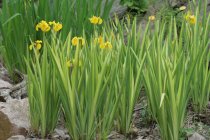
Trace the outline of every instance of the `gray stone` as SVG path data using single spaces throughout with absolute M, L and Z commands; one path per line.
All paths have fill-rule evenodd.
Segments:
M 177 0 L 169 0 L 170 7 L 171 6 L 173 7 L 177 5 L 179 1 Z
M 20 78 L 20 82 L 18 83 L 13 85 L 8 73 L 8 71 L 4 68 L 2 64 L 0 62 L 0 102 L 4 102 L 8 100 L 13 98 L 18 99 L 22 99 L 27 97 L 27 84 L 26 79 L 27 81 L 27 76 L 19 72 L 20 71 L 15 71 L 16 75 Z
M 113 131 L 109 134 L 111 135 L 108 135 L 108 140 L 122 140 L 126 139 L 124 135 L 117 133 L 119 132 Z
M 2 99 L 5 100 L 3 102 L 6 102 L 7 100 L 11 99 L 10 92 L 12 91 L 10 89 L 4 88 L 3 89 L 0 89 L 0 97 L 2 97 Z M 2 102 L 2 101 L 1 101 Z
M 207 140 L 205 138 L 196 132 L 194 134 L 188 138 L 188 140 Z
M 123 17 L 123 14 L 124 16 L 127 10 L 127 7 L 126 6 L 122 6 L 120 3 L 120 0 L 114 0 L 113 6 L 111 10 L 110 15 L 113 19 L 115 15 L 119 18 Z
M 11 99 L 10 95 L 11 89 L 10 89 L 12 86 L 10 83 L 1 79 L 0 80 L 0 97 L 2 97 L 2 100 L 0 100 L 0 101 L 4 100 L 7 101 L 5 100 Z
M 0 102 L 0 112 L 4 113 L 8 118 L 11 123 L 20 128 L 26 128 L 24 129 L 28 130 L 30 126 L 29 117 L 29 110 L 28 99 L 26 98 L 22 100 L 12 99 L 7 101 L 9 102 L 3 103 L 4 102 Z
M 67 133 L 63 138 L 66 140 L 70 140 L 70 137 Z
M 141 136 L 136 139 L 138 140 L 147 140 L 149 139 L 144 139 L 143 136 Z
M 26 80 L 27 78 L 24 74 L 23 76 L 23 80 L 19 83 L 15 85 L 11 88 L 11 91 L 10 96 L 13 98 L 17 99 L 21 99 L 27 97 L 27 84 Z
M 11 88 L 12 86 L 13 85 L 8 82 L 1 79 L 0 80 L 0 89 L 7 88 Z
M 25 140 L 25 136 L 21 135 L 15 135 L 17 136 L 13 136 L 7 139 L 8 140 Z
M 64 130 L 59 129 L 55 129 L 55 131 L 57 134 L 58 135 L 63 138 L 65 137 L 65 133 Z
M 55 139 L 69 140 L 70 138 L 71 137 L 67 134 L 67 132 L 68 134 L 67 129 L 63 128 L 56 128 L 54 131 L 53 135 L 52 133 L 52 138 Z
M 9 76 L 9 72 L 5 69 L 1 61 L 0 63 L 0 79 L 4 81 L 6 81 L 10 83 L 12 83 L 12 81 Z
M 59 139 L 61 137 L 59 135 L 55 134 L 56 135 L 52 135 L 52 139 Z

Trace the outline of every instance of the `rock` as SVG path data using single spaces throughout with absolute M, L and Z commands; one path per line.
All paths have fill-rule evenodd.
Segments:
M 70 136 L 67 134 L 67 130 L 64 128 L 56 128 L 54 131 L 53 135 L 52 133 L 52 138 L 55 139 L 69 140 L 70 140 Z
M 67 133 L 63 138 L 66 140 L 70 140 L 70 137 Z
M 11 139 L 15 139 L 20 140 L 24 137 L 15 135 L 27 135 L 27 131 L 29 128 L 28 110 L 28 99 L 19 100 L 13 99 L 9 100 L 7 101 L 9 102 L 0 102 L 0 138 L 1 140 L 5 140 L 9 138 Z M 14 135 L 16 136 L 13 136 Z M 14 137 L 11 137 L 12 136 Z M 25 137 L 24 138 L 25 140 Z
M 0 130 L 0 140 L 5 140 L 9 138 L 14 135 L 26 135 L 27 133 L 27 131 L 23 128 L 19 128 L 12 124 L 8 118 L 4 113 L 0 112 L 0 127 L 1 125 Z
M 178 0 L 169 0 L 170 6 L 174 7 L 179 4 L 180 1 Z
M 25 136 L 21 135 L 15 135 L 17 136 L 13 136 L 7 139 L 8 140 L 25 140 Z
M 188 138 L 188 140 L 207 140 L 205 138 L 196 132 L 194 134 Z
M 122 18 L 125 14 L 127 10 L 127 7 L 126 6 L 122 6 L 120 3 L 120 0 L 115 0 L 113 4 L 113 6 L 110 13 L 110 17 L 113 18 L 115 17 L 115 14 L 118 18 Z
M 145 139 L 141 136 L 136 139 L 138 140 L 147 140 L 149 139 Z
M 124 135 L 120 134 L 115 131 L 112 131 L 110 135 L 108 136 L 108 140 L 122 140 L 126 139 Z
M 27 81 L 27 76 L 23 74 L 18 71 L 15 71 L 15 75 L 17 76 L 19 83 L 16 83 L 16 84 L 10 79 L 8 71 L 4 68 L 2 64 L 0 62 L 0 102 L 4 102 L 8 100 L 13 98 L 18 99 L 22 99 L 27 97 L 27 84 L 26 79 Z
M 0 127 L 0 140 L 4 140 L 10 137 L 12 135 L 9 133 L 7 133 L 12 131 L 12 125 L 9 121 L 6 115 L 1 112 L 0 113 L 0 126 L 4 126 L 2 127 Z
M 29 111 L 28 99 L 26 98 L 22 100 L 12 99 L 5 103 L 0 102 L 0 112 L 4 113 L 8 118 L 11 123 L 15 125 L 15 126 L 19 128 L 23 128 L 27 130 L 28 130 L 30 126 L 29 117 L 28 115 Z
M 8 82 L 1 79 L 0 80 L 0 89 L 5 88 L 11 88 L 12 86 L 13 85 Z
M 11 97 L 17 99 L 22 99 L 27 97 L 27 86 L 26 77 L 27 76 L 23 75 L 22 81 L 19 83 L 13 86 L 11 89 L 12 90 L 10 94 Z
M 183 4 L 187 2 L 187 0 L 169 0 L 167 1 L 170 7 L 171 6 L 171 7 L 178 7 Z M 165 2 L 162 2 L 162 3 L 165 3 Z M 161 1 L 161 0 L 158 1 Z M 163 1 L 163 0 L 162 1 Z
M 55 134 L 53 136 L 52 134 L 52 139 L 59 139 L 61 137 L 59 135 Z
M 10 83 L 12 83 L 12 81 L 9 76 L 9 72 L 5 69 L 2 63 L 0 61 L 0 78 L 1 80 L 6 81 Z
M 9 99 L 11 99 L 10 95 L 11 89 L 10 89 L 12 86 L 13 85 L 8 82 L 1 79 L 0 80 L 0 95 L 1 101 L 0 99 L 1 103 L 3 100 L 3 102 Z
M 11 99 L 11 98 L 10 94 L 11 90 L 6 88 L 4 89 L 0 89 L 0 98 L 1 98 L 0 102 L 5 102 L 10 99 Z
M 58 135 L 63 138 L 64 136 L 65 138 L 65 134 L 64 130 L 59 129 L 55 129 L 55 131 L 57 134 Z

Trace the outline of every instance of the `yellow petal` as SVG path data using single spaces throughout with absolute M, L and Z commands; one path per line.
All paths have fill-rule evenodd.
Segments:
M 97 24 L 98 22 L 98 18 L 95 16 L 93 16 L 93 17 L 89 19 L 92 24 Z
M 101 45 L 100 43 L 100 48 L 103 49 L 105 48 L 105 44 L 103 42 Z
M 112 44 L 110 42 L 106 42 L 105 45 L 106 48 L 112 49 Z
M 102 24 L 103 21 L 99 16 L 98 20 L 98 24 Z
M 39 50 L 41 49 L 42 45 L 39 43 L 36 44 L 36 49 Z
M 43 42 L 40 40 L 36 40 L 35 43 L 37 43 L 41 44 Z
M 62 23 L 61 25 L 58 21 L 58 23 L 55 23 L 53 27 L 54 31 L 57 32 L 61 30 L 63 26 L 62 27 Z
M 38 23 L 36 26 L 36 31 L 40 31 L 39 30 L 40 27 Z
M 99 36 L 98 41 L 99 44 L 102 44 L 103 42 L 103 37 L 101 36 Z
M 33 45 L 32 44 L 29 46 L 29 50 L 32 50 L 33 49 Z
M 85 39 L 82 38 L 82 45 L 85 45 Z
M 149 16 L 149 20 L 152 21 L 156 20 L 155 19 L 155 16 L 151 15 L 153 16 Z
M 55 21 L 51 21 L 50 23 L 49 21 L 49 25 L 53 25 L 56 24 Z
M 50 26 L 49 25 L 46 21 L 42 20 L 39 24 L 39 28 L 44 32 L 48 32 L 50 30 Z
M 82 45 L 85 45 L 85 39 L 84 39 L 81 37 L 77 38 L 79 39 L 79 43 L 80 41 Z
M 78 37 L 74 37 L 72 40 L 72 44 L 73 46 L 77 46 L 78 44 Z
M 192 16 L 189 16 L 189 21 L 191 24 L 195 24 L 196 22 L 196 17 L 194 15 L 190 15 Z

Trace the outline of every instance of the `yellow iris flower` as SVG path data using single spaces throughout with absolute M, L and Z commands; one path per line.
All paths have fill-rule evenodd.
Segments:
M 34 46 L 36 49 L 36 50 L 40 50 L 42 47 L 42 41 L 40 40 L 38 40 L 34 42 L 29 46 L 29 50 L 32 50 Z
M 94 16 L 90 18 L 89 19 L 91 23 L 97 25 L 95 24 L 99 24 L 99 25 L 103 23 L 103 21 L 100 17 Z
M 152 21 L 156 20 L 155 19 L 155 16 L 151 15 L 153 16 L 149 16 L 149 20 Z
M 81 37 L 74 37 L 71 42 L 72 42 L 72 45 L 75 46 L 79 45 L 81 43 L 82 46 L 85 45 L 85 40 Z
M 192 16 L 189 16 L 189 20 L 190 24 L 195 24 L 196 22 L 196 17 L 194 15 L 190 15 Z
M 53 25 L 53 30 L 56 32 L 60 31 L 62 28 L 63 27 L 61 23 L 57 22 L 57 23 L 54 21 L 50 22 L 49 21 L 49 25 Z
M 191 12 L 190 13 L 189 11 L 185 17 L 186 21 L 187 21 L 191 24 L 195 24 L 196 23 L 196 19 L 195 15 L 192 15 Z
M 51 30 L 49 29 L 51 29 L 49 25 L 46 21 L 42 20 L 41 22 L 36 25 L 36 31 L 39 31 L 39 29 L 43 31 L 43 32 L 47 32 Z
M 107 49 L 112 49 L 113 46 L 112 46 L 111 42 L 108 42 L 107 40 L 107 42 L 100 44 L 100 48 L 103 49 L 107 48 L 105 49 L 109 48 Z

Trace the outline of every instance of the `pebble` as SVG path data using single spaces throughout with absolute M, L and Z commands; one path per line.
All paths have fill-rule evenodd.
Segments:
M 194 134 L 188 138 L 188 140 L 206 140 L 204 137 L 196 132 Z
M 13 136 L 7 139 L 8 140 L 25 140 L 25 136 L 21 135 L 16 135 L 14 136 Z

